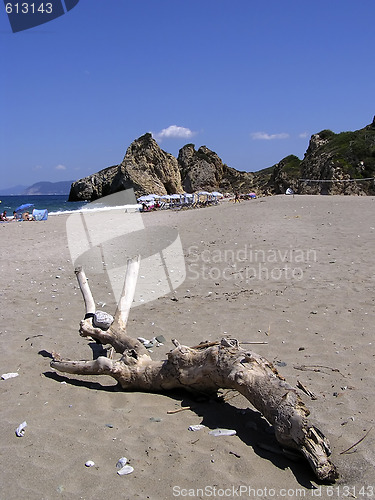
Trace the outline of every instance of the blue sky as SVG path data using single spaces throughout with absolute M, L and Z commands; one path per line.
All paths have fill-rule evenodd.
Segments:
M 327 128 L 336 132 L 359 129 L 371 122 L 375 113 L 374 96 L 375 69 L 373 40 L 375 12 L 374 0 L 125 0 L 80 0 L 78 5 L 61 17 L 43 25 L 13 34 L 4 9 L 0 11 L 1 76 L 0 83 L 0 143 L 1 189 L 19 184 L 30 185 L 41 180 L 54 181 L 77 179 L 121 162 L 130 143 L 145 132 L 152 132 L 162 148 L 175 155 L 184 144 L 205 145 L 216 152 L 226 164 L 240 170 L 255 171 L 272 165 L 291 153 L 303 158 L 311 135 Z

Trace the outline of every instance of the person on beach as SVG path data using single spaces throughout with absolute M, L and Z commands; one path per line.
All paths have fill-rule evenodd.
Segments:
M 238 192 L 235 192 L 235 196 L 234 203 L 238 202 L 239 204 L 240 202 L 240 196 Z
M 3 211 L 0 215 L 0 221 L 5 221 L 3 222 L 9 221 L 9 220 L 6 214 L 6 212 L 4 209 L 4 213 Z
M 31 214 L 28 212 L 24 212 L 22 215 L 22 220 L 27 221 L 31 221 L 35 220 L 35 219 L 32 214 Z

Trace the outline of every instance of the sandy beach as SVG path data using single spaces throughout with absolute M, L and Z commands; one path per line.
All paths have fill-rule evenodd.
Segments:
M 132 308 L 128 325 L 129 336 L 150 338 L 161 335 L 166 339 L 164 345 L 153 348 L 152 357 L 162 360 L 173 346 L 171 338 L 189 346 L 230 336 L 242 342 L 265 342 L 248 347 L 270 360 L 293 387 L 299 381 L 317 397 L 313 401 L 301 391 L 301 396 L 311 412 L 311 418 L 330 440 L 333 460 L 341 477 L 333 486 L 318 484 L 306 461 L 294 462 L 275 452 L 278 445 L 266 420 L 241 396 L 223 390 L 224 402 L 195 398 L 187 393 L 157 394 L 119 392 L 112 377 L 62 375 L 50 368 L 50 355 L 53 350 L 70 359 L 92 359 L 92 349 L 77 331 L 85 312 L 68 244 L 66 215 L 52 216 L 45 222 L 1 223 L 1 279 L 0 374 L 18 372 L 15 378 L 0 381 L 1 405 L 0 500 L 109 499 L 169 499 L 177 497 L 214 498 L 373 498 L 375 494 L 375 446 L 374 347 L 375 197 L 275 196 L 238 203 L 228 202 L 198 210 L 152 212 L 142 215 L 143 225 L 150 231 L 161 227 L 179 233 L 187 276 L 177 289 Z M 116 304 L 108 282 L 102 283 L 96 274 L 90 283 L 96 301 L 107 305 L 100 307 L 113 315 Z M 126 457 L 135 472 L 126 476 L 117 475 L 116 464 L 120 457 Z M 237 435 L 214 437 L 207 432 L 216 428 L 235 429 Z M 28 423 L 23 437 L 17 437 L 14 430 L 24 421 Z M 204 429 L 191 433 L 189 425 L 204 424 Z M 192 408 L 176 413 L 166 412 L 183 407 Z M 89 459 L 96 463 L 92 468 L 84 465 Z

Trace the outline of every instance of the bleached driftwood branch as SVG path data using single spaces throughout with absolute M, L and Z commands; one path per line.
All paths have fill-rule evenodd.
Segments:
M 97 375 L 104 374 L 112 376 L 124 390 L 159 391 L 184 388 L 190 391 L 197 391 L 206 393 L 215 392 L 219 389 L 233 389 L 245 396 L 256 409 L 260 411 L 274 427 L 276 438 L 282 447 L 298 450 L 303 454 L 320 480 L 334 481 L 338 476 L 336 468 L 328 458 L 331 452 L 327 437 L 308 420 L 309 412 L 296 390 L 283 379 L 272 364 L 260 355 L 240 347 L 237 340 L 223 338 L 219 344 L 190 347 L 183 346 L 174 341 L 176 347 L 167 354 L 167 359 L 163 361 L 153 361 L 142 343 L 126 335 L 126 325 L 134 295 L 140 259 L 129 260 L 122 296 L 112 324 L 106 331 L 93 325 L 94 317 L 88 284 L 82 269 L 76 271 L 78 281 L 84 297 L 87 317 L 81 322 L 80 333 L 84 337 L 89 336 L 102 343 L 111 345 L 122 357 L 118 361 L 102 356 L 93 361 L 74 361 L 64 360 L 57 354 L 53 353 L 52 367 L 60 371 L 81 375 Z

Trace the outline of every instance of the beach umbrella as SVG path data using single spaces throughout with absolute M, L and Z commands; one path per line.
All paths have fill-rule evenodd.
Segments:
M 206 191 L 201 191 L 196 193 L 197 195 L 197 201 L 200 202 L 200 196 L 205 196 L 207 197 L 206 200 L 208 200 L 208 196 L 210 195 L 210 193 Z
M 19 207 L 15 209 L 15 212 L 21 212 L 25 210 L 29 209 L 34 206 L 34 204 L 28 203 L 27 204 L 23 204 L 19 206 Z
M 136 200 L 139 202 L 140 200 L 141 202 L 144 201 L 154 201 L 154 196 L 152 195 L 144 195 L 140 197 Z

